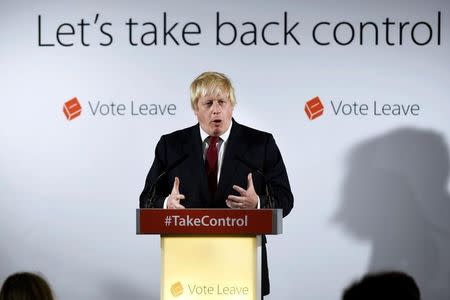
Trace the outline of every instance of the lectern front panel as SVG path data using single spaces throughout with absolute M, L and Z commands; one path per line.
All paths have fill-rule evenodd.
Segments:
M 162 271 L 161 276 L 161 299 L 166 300 L 180 299 L 186 300 L 190 299 L 239 300 L 255 300 L 260 298 L 260 279 L 257 275 L 259 271 L 259 252 L 257 237 L 253 236 L 161 236 Z

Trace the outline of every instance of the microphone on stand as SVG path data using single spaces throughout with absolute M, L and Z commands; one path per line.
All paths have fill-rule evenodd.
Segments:
M 162 177 L 164 177 L 167 173 L 180 164 L 190 155 L 186 154 L 185 154 L 167 167 L 155 180 L 150 189 L 149 195 L 150 193 L 150 195 L 146 203 L 145 208 L 154 208 L 154 204 L 156 196 L 156 191 L 158 184 Z
M 265 200 L 267 200 L 263 203 L 265 204 L 265 208 L 275 208 L 272 190 L 272 188 L 262 170 L 257 167 L 250 162 L 244 159 L 237 155 L 236 154 L 236 159 L 245 165 L 250 169 L 251 169 L 252 173 L 255 172 L 261 176 L 263 178 L 265 186 Z

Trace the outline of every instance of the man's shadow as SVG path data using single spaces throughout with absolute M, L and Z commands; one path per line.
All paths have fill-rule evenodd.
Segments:
M 450 199 L 447 189 L 447 183 L 449 175 L 449 153 L 443 138 L 437 132 L 410 128 L 393 130 L 384 135 L 369 139 L 355 146 L 350 152 L 346 177 L 342 186 L 340 206 L 335 218 L 351 236 L 357 239 L 370 241 L 372 246 L 368 272 L 391 270 L 400 270 L 412 275 L 418 282 L 424 300 L 450 300 Z

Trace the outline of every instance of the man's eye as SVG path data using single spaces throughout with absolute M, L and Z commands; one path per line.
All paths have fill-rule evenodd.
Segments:
M 210 106 L 214 103 L 212 101 L 208 101 L 203 104 L 206 106 Z
M 222 100 L 217 101 L 220 103 L 218 104 L 222 106 L 222 105 L 226 103 L 224 102 L 226 101 Z

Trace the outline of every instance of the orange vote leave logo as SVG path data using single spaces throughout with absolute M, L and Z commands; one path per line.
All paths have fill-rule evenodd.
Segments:
M 313 120 L 318 117 L 322 115 L 324 110 L 324 107 L 319 97 L 316 97 L 306 102 L 305 107 L 304 109 L 306 114 L 310 120 Z
M 179 282 L 176 282 L 176 283 L 172 285 L 170 290 L 173 296 L 176 297 L 182 294 L 183 294 L 183 287 L 181 283 L 181 282 L 177 281 Z
M 64 103 L 63 110 L 64 113 L 66 117 L 69 121 L 74 119 L 79 116 L 80 116 L 82 109 L 80 103 L 76 97 L 75 97 L 70 100 Z

